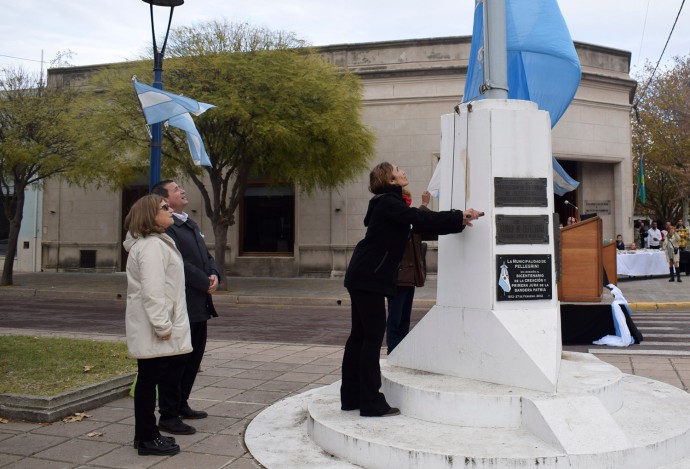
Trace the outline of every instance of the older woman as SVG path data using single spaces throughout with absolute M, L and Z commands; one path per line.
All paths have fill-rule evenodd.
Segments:
M 398 270 L 412 225 L 415 231 L 440 235 L 460 232 L 482 214 L 476 210 L 433 212 L 407 206 L 402 197 L 402 190 L 409 182 L 405 171 L 384 161 L 371 170 L 369 189 L 374 195 L 370 200 L 364 223 L 367 229 L 364 239 L 357 244 L 345 275 L 345 284 L 351 299 L 352 329 L 345 347 L 342 369 L 341 402 L 342 411 L 359 410 L 361 416 L 373 417 L 397 415 L 401 412 L 387 403 L 385 397 L 379 390 L 381 383 L 379 356 L 386 326 L 386 311 L 385 298 L 395 296 Z
M 179 380 L 185 354 L 192 352 L 188 315 L 186 310 L 184 268 L 182 259 L 172 239 L 163 232 L 173 223 L 173 211 L 160 195 L 146 195 L 134 203 L 124 222 L 128 233 L 123 245 L 129 254 L 126 267 L 128 283 L 126 314 L 126 334 L 129 353 L 137 360 L 138 372 L 134 395 L 135 429 L 134 445 L 140 455 L 173 455 L 179 453 L 180 448 L 172 437 L 162 437 L 156 424 L 155 410 L 157 385 L 165 380 Z

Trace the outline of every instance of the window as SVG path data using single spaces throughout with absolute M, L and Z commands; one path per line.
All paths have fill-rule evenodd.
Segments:
M 271 187 L 262 183 L 250 183 L 244 194 L 243 200 L 240 206 L 240 254 L 273 254 L 292 255 L 294 244 L 294 190 L 290 187 Z

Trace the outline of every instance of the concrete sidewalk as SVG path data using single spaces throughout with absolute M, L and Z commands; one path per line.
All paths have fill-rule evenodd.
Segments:
M 228 291 L 219 292 L 214 295 L 214 301 L 249 304 L 287 304 L 333 306 L 341 304 L 349 304 L 349 297 L 341 279 L 308 278 L 306 277 L 294 278 L 231 277 L 228 280 Z M 9 295 L 37 296 L 59 298 L 122 298 L 126 297 L 127 283 L 125 273 L 14 273 L 14 286 L 0 287 L 0 296 Z M 668 282 L 668 277 L 662 277 L 619 279 L 618 286 L 633 309 L 649 310 L 664 309 L 690 309 L 690 277 L 683 276 L 684 283 Z M 415 306 L 429 308 L 435 304 L 436 292 L 436 280 L 430 277 L 424 287 L 415 289 Z M 610 302 L 612 298 L 604 288 L 601 302 Z

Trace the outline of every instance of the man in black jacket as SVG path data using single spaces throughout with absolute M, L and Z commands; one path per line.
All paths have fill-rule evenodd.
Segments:
M 159 387 L 160 429 L 172 434 L 195 434 L 195 428 L 183 422 L 180 418 L 199 419 L 207 417 L 208 413 L 191 409 L 188 400 L 204 354 L 207 338 L 207 320 L 217 316 L 213 303 L 211 294 L 217 289 L 220 276 L 216 268 L 215 261 L 208 251 L 204 241 L 204 236 L 195 222 L 189 218 L 184 209 L 188 202 L 184 189 L 171 180 L 163 180 L 156 184 L 151 192 L 163 196 L 174 213 L 174 223 L 165 231 L 174 241 L 183 258 L 184 264 L 186 301 L 189 318 L 193 350 L 186 361 L 178 390 Z

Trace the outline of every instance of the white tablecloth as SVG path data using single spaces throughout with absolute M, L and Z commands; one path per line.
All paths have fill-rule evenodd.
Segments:
M 669 268 L 664 251 L 649 250 L 651 251 L 627 251 L 617 254 L 617 275 L 636 276 L 664 275 L 669 274 Z

